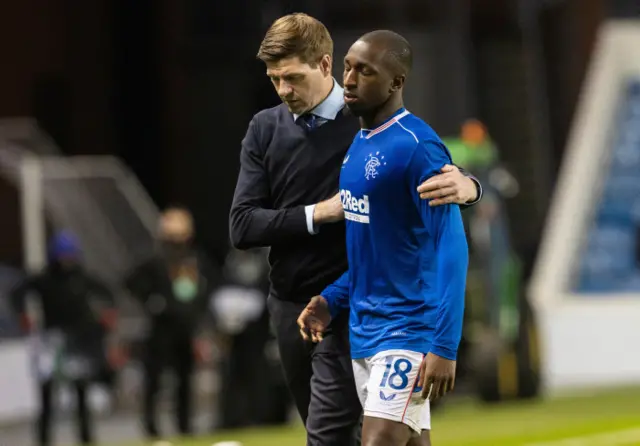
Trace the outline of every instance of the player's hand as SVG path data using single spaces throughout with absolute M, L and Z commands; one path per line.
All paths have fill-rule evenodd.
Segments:
M 302 338 L 306 341 L 319 342 L 323 340 L 323 334 L 329 325 L 331 318 L 328 304 L 324 297 L 319 295 L 312 298 L 300 315 L 297 321 Z
M 456 368 L 456 361 L 447 359 L 429 352 L 422 363 L 421 367 L 419 384 L 422 388 L 422 397 L 431 401 L 443 396 L 454 389 Z
M 474 201 L 478 198 L 478 193 L 475 182 L 461 173 L 457 167 L 452 165 L 446 165 L 441 168 L 441 173 L 430 178 L 418 186 L 417 190 L 420 194 L 421 199 L 429 200 L 429 206 L 436 206 L 454 203 L 459 204 L 463 204 Z
M 313 219 L 315 224 L 322 224 L 336 222 L 340 221 L 344 219 L 344 210 L 340 196 L 340 193 L 338 193 L 330 199 L 317 203 L 314 209 Z

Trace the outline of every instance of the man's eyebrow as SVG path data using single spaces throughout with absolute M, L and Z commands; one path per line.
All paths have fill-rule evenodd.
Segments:
M 272 77 L 286 78 L 287 77 L 295 77 L 304 75 L 304 73 L 296 72 L 291 72 L 275 73 L 267 71 L 267 76 Z

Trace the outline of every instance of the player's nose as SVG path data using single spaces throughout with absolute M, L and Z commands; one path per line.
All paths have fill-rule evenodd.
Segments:
M 345 70 L 343 77 L 343 84 L 344 88 L 348 90 L 352 90 L 356 88 L 357 86 L 357 78 L 356 73 L 352 70 Z

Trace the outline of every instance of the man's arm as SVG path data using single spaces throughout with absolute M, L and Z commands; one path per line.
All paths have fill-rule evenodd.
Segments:
M 212 262 L 210 257 L 202 251 L 198 251 L 198 266 L 200 274 L 203 276 L 206 282 L 206 286 L 204 291 L 198 293 L 197 301 L 195 303 L 197 313 L 202 316 L 198 323 L 200 331 L 210 323 L 213 318 L 211 317 L 211 313 L 208 308 L 212 294 L 220 287 L 223 281 L 221 272 L 217 265 Z
M 482 198 L 483 194 L 483 190 L 482 185 L 478 179 L 472 174 L 465 169 L 454 164 L 454 167 L 457 167 L 460 173 L 466 178 L 472 182 L 475 189 L 475 196 L 469 200 L 464 203 L 457 203 L 462 205 L 461 209 L 465 209 L 479 203 Z
M 102 304 L 99 310 L 99 318 L 102 325 L 109 330 L 114 329 L 117 323 L 118 313 L 114 296 L 111 290 L 100 280 L 88 274 L 85 274 L 85 279 L 92 297 L 97 298 Z
M 459 205 L 453 204 L 432 207 L 421 198 L 414 185 L 412 189 L 414 201 L 419 210 L 425 226 L 436 241 L 438 292 L 442 298 L 439 308 L 434 338 L 431 353 L 450 360 L 455 360 L 459 343 L 461 338 L 464 312 L 466 279 L 468 264 L 468 247 Z M 409 169 L 410 186 L 420 183 L 437 174 L 442 165 L 451 163 L 446 149 L 435 142 L 425 142 L 418 146 L 410 162 Z
M 154 290 L 153 276 L 152 272 L 154 260 L 148 260 L 136 266 L 130 271 L 124 279 L 123 286 L 133 297 L 136 300 L 144 306 L 149 296 Z
M 482 187 L 478 179 L 473 176 L 463 169 L 451 164 L 447 164 L 440 169 L 436 174 L 419 185 L 418 190 L 422 199 L 429 200 L 429 204 L 432 206 L 455 203 L 461 205 L 463 210 L 476 204 L 481 200 L 483 192 Z
M 230 237 L 233 246 L 238 249 L 247 249 L 274 245 L 285 240 L 289 241 L 292 237 L 309 236 L 310 232 L 307 220 L 312 218 L 313 210 L 309 208 L 305 213 L 305 206 L 302 205 L 287 209 L 272 209 L 268 178 L 268 174 L 263 161 L 264 147 L 260 147 L 258 123 L 255 117 L 250 123 L 242 145 L 240 160 L 240 169 L 229 218 L 230 226 Z
M 327 287 L 322 291 L 321 296 L 324 297 L 328 304 L 332 319 L 335 318 L 339 312 L 343 309 L 349 308 L 349 271 L 347 270 L 343 275 L 338 278 L 335 282 Z
M 26 299 L 28 294 L 35 289 L 39 279 L 39 276 L 26 276 L 12 288 L 9 295 L 10 305 L 13 310 L 19 318 L 21 327 L 23 331 L 28 332 L 31 330 L 32 322 L 27 311 L 27 304 Z
M 104 303 L 107 307 L 115 307 L 115 299 L 113 293 L 103 282 L 96 278 L 86 273 L 85 279 L 87 283 L 90 293 Z

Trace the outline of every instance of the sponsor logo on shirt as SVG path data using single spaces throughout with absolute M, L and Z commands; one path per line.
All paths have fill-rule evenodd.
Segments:
M 345 219 L 361 223 L 369 224 L 369 198 L 366 194 L 360 198 L 354 195 L 348 190 L 341 190 L 340 193 L 342 203 L 345 214 Z

